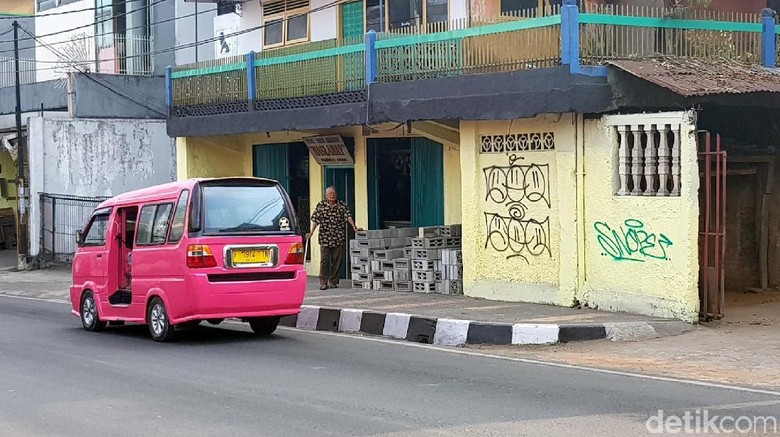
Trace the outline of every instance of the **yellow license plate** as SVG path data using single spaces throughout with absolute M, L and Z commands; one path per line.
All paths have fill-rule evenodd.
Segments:
M 261 264 L 268 263 L 271 257 L 270 250 L 264 249 L 232 249 L 232 256 L 233 264 Z

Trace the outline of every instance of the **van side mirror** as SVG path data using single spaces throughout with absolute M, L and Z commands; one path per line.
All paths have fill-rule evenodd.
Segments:
M 76 233 L 76 243 L 77 245 L 81 245 L 82 237 L 82 230 L 77 230 Z

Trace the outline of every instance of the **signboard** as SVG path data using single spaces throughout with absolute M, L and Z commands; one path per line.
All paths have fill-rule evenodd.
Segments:
M 305 138 L 303 140 L 308 147 L 311 154 L 319 165 L 333 165 L 354 164 L 353 158 L 350 154 L 345 145 L 341 136 L 337 135 L 320 136 Z

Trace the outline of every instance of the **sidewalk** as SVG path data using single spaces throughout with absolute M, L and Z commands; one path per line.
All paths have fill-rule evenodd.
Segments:
M 309 278 L 307 293 L 301 313 L 296 316 L 284 318 L 281 324 L 304 329 L 347 332 L 377 335 L 410 341 L 452 346 L 488 344 L 497 345 L 526 344 L 553 344 L 587 340 L 608 339 L 616 341 L 639 340 L 680 334 L 694 328 L 684 322 L 627 314 L 533 304 L 500 302 L 468 297 L 433 294 L 370 291 L 349 289 L 346 281 L 342 281 L 342 288 L 320 291 L 317 278 Z M 70 284 L 70 271 L 67 267 L 32 271 L 0 271 L 0 294 L 30 297 L 68 302 L 68 288 Z

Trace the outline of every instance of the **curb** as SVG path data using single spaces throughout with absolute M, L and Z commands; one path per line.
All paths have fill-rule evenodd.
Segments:
M 281 318 L 280 325 L 299 329 L 351 333 L 361 333 L 420 343 L 448 346 L 459 346 L 469 344 L 514 345 L 540 345 L 604 339 L 615 341 L 635 341 L 672 335 L 678 335 L 693 329 L 689 324 L 676 321 L 644 322 L 629 322 L 594 324 L 548 324 L 524 323 L 508 324 L 430 317 L 394 312 L 386 313 L 368 310 L 303 305 L 299 314 Z

